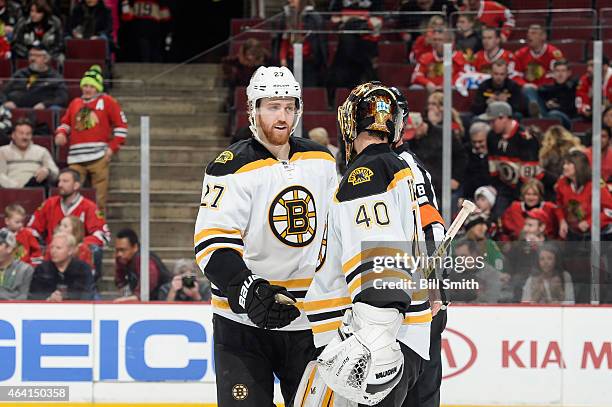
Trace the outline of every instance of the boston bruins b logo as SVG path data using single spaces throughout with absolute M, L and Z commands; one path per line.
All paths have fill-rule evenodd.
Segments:
M 273 200 L 269 212 L 269 223 L 272 231 L 277 238 L 285 244 L 294 247 L 304 247 L 311 243 L 315 235 L 316 227 L 316 209 L 314 199 L 312 195 L 306 188 L 299 186 L 291 186 L 280 192 Z

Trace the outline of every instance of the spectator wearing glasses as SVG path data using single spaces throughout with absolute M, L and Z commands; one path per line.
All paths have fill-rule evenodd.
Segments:
M 173 276 L 171 281 L 162 285 L 159 290 L 159 300 L 164 301 L 175 302 L 209 301 L 211 298 L 211 287 L 209 282 L 205 277 L 199 278 L 202 274 L 197 264 L 191 259 L 181 259 L 176 262 L 172 272 Z

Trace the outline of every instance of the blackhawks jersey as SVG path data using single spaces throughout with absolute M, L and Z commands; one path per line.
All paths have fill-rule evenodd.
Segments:
M 246 268 L 274 284 L 287 288 L 298 300 L 297 307 L 303 310 L 303 300 L 315 271 L 329 203 L 337 184 L 335 160 L 328 150 L 307 139 L 290 137 L 290 152 L 288 160 L 278 160 L 260 143 L 254 138 L 241 141 L 232 145 L 207 166 L 204 178 L 201 202 L 196 224 L 194 240 L 196 261 L 211 282 L 213 313 L 246 325 L 255 326 L 245 314 L 237 314 L 230 309 L 226 292 L 229 281 L 237 274 Z M 282 330 L 309 330 L 307 318 L 303 314 Z M 233 259 L 240 255 L 237 261 L 218 261 L 219 256 L 226 256 L 229 250 Z
M 67 160 L 69 164 L 87 162 L 98 160 L 104 156 L 108 147 L 115 153 L 119 150 L 120 146 L 125 143 L 128 127 L 126 117 L 117 101 L 112 96 L 105 94 L 100 94 L 90 100 L 76 98 L 71 102 L 61 120 L 61 125 L 57 128 L 57 133 L 65 134 L 69 141 L 69 151 Z
M 103 215 L 97 208 L 96 203 L 86 198 L 80 195 L 69 205 L 65 205 L 62 201 L 61 196 L 53 196 L 44 201 L 39 208 L 35 211 L 30 220 L 28 226 L 37 238 L 45 238 L 47 245 L 51 242 L 55 229 L 64 217 L 69 216 L 74 216 L 80 219 L 83 223 L 85 231 L 84 243 L 88 244 L 92 244 L 103 247 L 109 243 L 111 239 L 110 232 Z
M 326 346 L 333 338 L 346 310 L 355 302 L 364 302 L 377 307 L 396 307 L 406 316 L 397 338 L 425 359 L 429 359 L 430 327 L 432 318 L 427 289 L 419 289 L 418 285 L 423 273 L 403 262 L 383 265 L 379 261 L 398 255 L 402 258 L 420 257 L 425 255 L 424 239 L 412 172 L 405 162 L 394 153 L 387 144 L 374 144 L 367 147 L 352 162 L 340 184 L 329 209 L 326 236 L 321 247 L 321 264 L 318 268 L 307 294 L 304 306 L 313 331 L 316 347 Z M 384 285 L 389 283 L 399 284 L 398 289 Z M 412 281 L 417 287 L 409 286 Z
M 492 74 L 492 68 L 493 64 L 498 60 L 503 60 L 507 63 L 508 69 L 508 75 L 511 79 L 514 75 L 514 66 L 515 66 L 513 54 L 509 51 L 502 48 L 499 48 L 497 52 L 490 58 L 486 50 L 482 50 L 478 51 L 475 55 L 473 60 L 472 65 L 475 71 L 488 74 Z
M 581 114 L 584 114 L 591 110 L 592 98 L 592 77 L 587 73 L 586 73 L 580 77 L 578 85 L 576 89 L 576 96 L 575 103 L 577 111 Z M 604 72 L 603 77 L 603 94 L 602 101 L 604 105 L 612 104 L 612 68 L 608 67 L 607 71 Z
M 436 52 L 431 52 L 423 55 L 420 59 L 414 70 L 412 77 L 412 83 L 425 87 L 430 82 L 437 86 L 443 86 L 443 57 L 438 56 Z M 452 56 L 453 65 L 452 70 L 452 83 L 454 84 L 459 76 L 463 73 L 466 63 L 465 58 L 462 52 L 453 51 Z
M 515 63 L 515 70 L 517 75 L 513 79 L 521 86 L 526 83 L 530 83 L 539 86 L 553 83 L 551 74 L 553 67 L 555 61 L 563 59 L 563 54 L 559 49 L 552 45 L 548 44 L 544 44 L 542 50 L 538 53 L 533 52 L 527 45 L 514 53 Z

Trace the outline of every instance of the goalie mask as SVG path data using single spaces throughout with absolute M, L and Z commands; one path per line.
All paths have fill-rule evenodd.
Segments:
M 261 142 L 259 131 L 260 126 L 257 122 L 257 110 L 261 99 L 268 98 L 295 98 L 296 109 L 294 118 L 289 135 L 293 134 L 298 125 L 303 110 L 300 84 L 295 79 L 291 71 L 286 67 L 260 67 L 255 72 L 251 78 L 246 91 L 248 103 L 249 127 L 255 138 Z
M 407 109 L 407 104 L 405 110 L 399 103 L 398 96 L 401 92 L 383 85 L 379 82 L 368 82 L 353 89 L 347 99 L 338 109 L 338 120 L 340 131 L 346 147 L 346 158 L 347 164 L 354 156 L 353 144 L 358 135 L 363 131 L 386 136 L 390 144 L 394 144 L 401 136 L 404 120 L 404 113 Z

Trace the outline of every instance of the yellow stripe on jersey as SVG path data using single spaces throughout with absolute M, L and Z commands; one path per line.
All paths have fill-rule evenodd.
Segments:
M 202 238 L 213 235 L 236 235 L 241 236 L 241 232 L 238 230 L 229 229 L 215 228 L 208 229 L 204 229 L 197 233 L 194 237 L 194 245 L 196 245 Z
M 314 334 L 318 334 L 335 330 L 339 328 L 340 328 L 342 321 L 338 320 L 339 321 L 334 321 L 318 325 L 312 327 L 312 331 Z
M 395 174 L 394 177 L 387 187 L 387 191 L 388 191 L 396 187 L 398 183 L 402 180 L 407 177 L 413 177 L 413 173 L 412 172 L 409 168 L 405 168 Z
M 330 407 L 330 402 L 333 397 L 333 392 L 331 388 L 330 389 L 328 386 L 323 399 L 323 403 L 322 406 L 326 407 Z
M 303 279 L 283 280 L 269 280 L 270 284 L 282 286 L 289 289 L 290 288 L 308 288 L 312 282 L 312 278 L 305 278 Z
M 411 280 L 410 276 L 407 272 L 403 272 L 395 270 L 385 270 L 380 273 L 372 272 L 361 275 L 354 279 L 349 286 L 349 291 L 352 295 L 359 286 L 364 285 L 372 280 L 392 278 L 397 279 L 409 281 Z
M 335 163 L 335 159 L 328 153 L 320 151 L 309 151 L 305 152 L 300 152 L 296 153 L 291 157 L 290 161 L 293 162 L 298 160 L 307 159 L 321 159 L 330 161 Z
M 277 163 L 279 163 L 279 161 L 272 158 L 266 158 L 268 159 L 257 160 L 243 166 L 236 171 L 236 174 L 240 173 L 244 173 L 276 164 Z
M 198 264 L 209 254 L 216 250 L 224 248 L 235 250 L 240 253 L 241 257 L 243 254 L 243 250 L 239 248 L 235 247 L 227 246 L 223 245 L 225 246 L 220 246 L 210 247 L 203 251 L 196 257 L 196 261 Z
M 312 371 L 309 377 L 306 389 L 304 393 L 304 396 L 300 404 L 300 407 L 303 407 L 306 400 L 311 393 L 311 389 L 316 372 L 316 366 Z
M 432 316 L 431 312 L 428 312 L 427 314 L 414 316 L 410 315 L 406 316 L 404 320 L 403 321 L 404 324 L 411 324 L 424 323 L 431 322 L 432 320 Z
M 363 262 L 367 259 L 374 257 L 394 257 L 398 255 L 402 257 L 406 254 L 403 250 L 397 248 L 383 247 L 377 247 L 375 248 L 367 249 L 357 254 L 343 264 L 342 269 L 343 273 L 346 274 L 356 266 Z
M 336 298 L 327 300 L 309 301 L 304 303 L 304 310 L 307 312 L 323 310 L 334 308 L 336 307 L 347 306 L 352 304 L 351 297 L 342 297 L 340 298 Z

